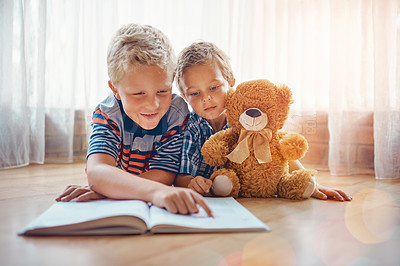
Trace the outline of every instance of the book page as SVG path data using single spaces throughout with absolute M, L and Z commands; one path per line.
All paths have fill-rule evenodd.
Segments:
M 127 226 L 128 221 L 121 221 L 121 216 L 132 216 L 139 217 L 142 221 L 136 222 L 131 218 L 130 223 L 135 226 L 141 226 L 140 230 L 143 231 L 143 223 L 147 223 L 149 218 L 149 207 L 147 203 L 139 200 L 116 200 L 106 199 L 104 200 L 97 200 L 86 202 L 56 202 L 39 217 L 25 227 L 21 233 L 27 231 L 48 228 L 54 228 L 53 232 L 59 230 L 66 234 L 70 230 L 88 230 L 98 228 L 112 227 L 119 226 Z M 43 232 L 50 233 L 51 231 L 47 230 Z
M 269 228 L 233 198 L 214 198 L 208 197 L 207 201 L 214 214 L 214 217 L 209 217 L 201 207 L 199 213 L 190 215 L 182 215 L 170 213 L 164 209 L 155 206 L 151 206 L 150 211 L 150 225 L 152 228 L 151 232 L 193 232 L 216 231 L 220 232 L 229 231 L 264 231 L 269 230 Z

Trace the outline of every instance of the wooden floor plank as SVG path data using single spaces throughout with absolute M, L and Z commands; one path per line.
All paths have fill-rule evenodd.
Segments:
M 270 227 L 273 231 L 265 233 L 183 234 L 125 236 L 63 237 L 17 237 L 17 231 L 35 218 L 50 206 L 58 195 L 70 184 L 85 185 L 86 181 L 83 162 L 73 164 L 56 164 L 34 165 L 14 169 L 0 170 L 0 235 L 0 265 L 265 265 L 269 262 L 275 265 L 400 265 L 400 180 L 376 180 L 372 175 L 332 176 L 327 172 L 319 172 L 318 182 L 327 186 L 340 188 L 355 197 L 352 202 L 338 202 L 313 199 L 301 201 L 293 201 L 275 198 L 269 199 L 239 199 L 237 200 Z

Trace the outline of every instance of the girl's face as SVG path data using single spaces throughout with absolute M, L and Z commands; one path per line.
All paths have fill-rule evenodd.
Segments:
M 183 75 L 183 86 L 184 96 L 195 112 L 209 122 L 218 119 L 225 119 L 225 100 L 227 92 L 229 88 L 229 84 L 224 78 L 217 64 L 211 63 L 210 64 L 198 65 L 188 68 Z

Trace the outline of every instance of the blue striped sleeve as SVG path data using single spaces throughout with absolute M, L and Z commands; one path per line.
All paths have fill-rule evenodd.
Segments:
M 86 158 L 95 153 L 101 153 L 108 154 L 115 158 L 117 158 L 119 154 L 121 143 L 120 131 L 117 124 L 110 119 L 98 108 L 94 113 L 92 120 L 92 132 L 90 137 L 88 150 Z

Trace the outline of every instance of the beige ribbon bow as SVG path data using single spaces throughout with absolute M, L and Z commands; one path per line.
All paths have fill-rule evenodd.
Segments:
M 226 156 L 230 161 L 235 162 L 240 164 L 250 155 L 250 151 L 249 147 L 253 146 L 254 150 L 254 154 L 259 163 L 267 163 L 272 161 L 269 142 L 271 141 L 272 137 L 272 129 L 266 128 L 260 131 L 250 131 L 242 129 L 239 138 L 239 142 L 237 146 L 231 153 Z

